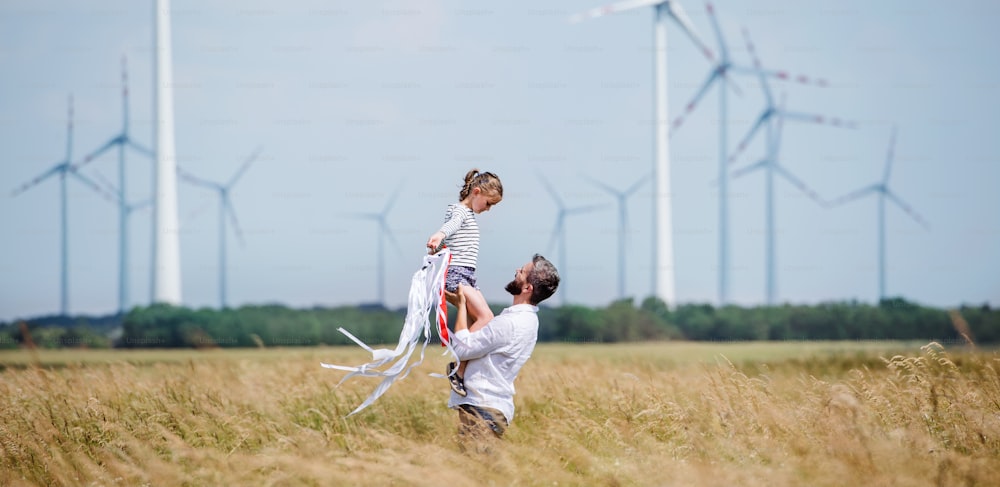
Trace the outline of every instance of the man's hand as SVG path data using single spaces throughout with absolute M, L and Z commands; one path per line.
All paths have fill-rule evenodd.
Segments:
M 465 307 L 467 299 L 462 288 L 462 285 L 458 285 L 457 292 L 451 292 L 447 290 L 444 291 L 445 297 L 448 303 L 449 303 L 456 307 Z
M 449 291 L 445 290 L 444 292 L 446 301 L 456 307 L 460 306 L 459 305 L 459 294 L 453 293 Z M 464 294 L 461 296 L 464 298 Z M 459 286 L 459 291 L 461 288 Z M 464 299 L 463 303 L 464 306 Z

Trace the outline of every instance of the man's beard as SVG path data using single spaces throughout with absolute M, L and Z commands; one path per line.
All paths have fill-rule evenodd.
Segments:
M 516 296 L 521 294 L 522 286 L 516 279 L 511 281 L 505 286 L 505 290 L 511 294 L 511 295 Z

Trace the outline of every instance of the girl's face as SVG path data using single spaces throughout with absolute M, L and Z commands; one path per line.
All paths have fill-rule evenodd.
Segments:
M 499 203 L 502 199 L 499 195 L 495 194 L 485 193 L 479 188 L 473 188 L 472 192 L 470 196 L 469 207 L 477 214 L 490 210 L 495 205 Z

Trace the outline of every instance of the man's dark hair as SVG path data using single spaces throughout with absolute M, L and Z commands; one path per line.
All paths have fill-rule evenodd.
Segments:
M 559 284 L 560 278 L 557 270 L 553 264 L 545 258 L 539 254 L 535 254 L 532 260 L 533 268 L 526 278 L 527 282 L 532 285 L 533 290 L 529 300 L 533 305 L 537 305 L 554 294 Z

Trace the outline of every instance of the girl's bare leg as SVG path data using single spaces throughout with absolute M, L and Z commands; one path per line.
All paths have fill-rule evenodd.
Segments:
M 477 289 L 466 286 L 463 291 L 466 297 L 466 306 L 471 319 L 473 320 L 469 327 L 470 332 L 474 332 L 483 328 L 489 321 L 493 319 L 494 315 L 481 292 Z

